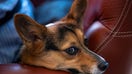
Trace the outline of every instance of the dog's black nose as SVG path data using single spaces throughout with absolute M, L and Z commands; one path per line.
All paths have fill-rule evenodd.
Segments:
M 103 62 L 98 65 L 99 70 L 104 71 L 106 70 L 108 66 L 108 62 Z

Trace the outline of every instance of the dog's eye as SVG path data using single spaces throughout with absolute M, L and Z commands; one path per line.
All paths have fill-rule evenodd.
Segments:
M 64 51 L 70 55 L 76 55 L 78 53 L 79 49 L 75 47 L 71 47 L 67 49 Z

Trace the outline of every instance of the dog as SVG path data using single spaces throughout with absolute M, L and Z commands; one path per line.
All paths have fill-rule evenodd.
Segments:
M 101 74 L 105 71 L 108 66 L 108 64 L 102 57 L 91 51 L 85 46 L 84 36 L 82 24 L 83 16 L 84 15 L 87 4 L 87 0 L 74 0 L 74 1 L 71 8 L 69 12 L 65 17 L 60 20 L 56 22 L 45 25 L 41 25 L 26 15 L 22 14 L 16 14 L 14 18 L 14 21 L 16 29 L 18 33 L 24 44 L 21 49 L 21 61 L 22 63 L 31 65 L 43 67 L 55 70 L 62 70 L 71 72 L 73 74 Z

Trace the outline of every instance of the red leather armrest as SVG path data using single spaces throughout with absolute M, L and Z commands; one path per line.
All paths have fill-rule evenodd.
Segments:
M 60 71 L 49 70 L 49 69 L 37 67 L 27 65 L 21 64 L 1 64 L 0 67 L 0 74 L 70 74 L 68 72 Z

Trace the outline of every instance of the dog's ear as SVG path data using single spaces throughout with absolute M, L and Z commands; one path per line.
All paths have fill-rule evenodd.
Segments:
M 34 42 L 40 39 L 42 39 L 42 35 L 46 35 L 45 34 L 47 30 L 47 28 L 46 27 L 39 24 L 32 19 L 26 15 L 22 14 L 16 14 L 14 20 L 15 26 L 18 33 L 22 39 L 24 43 L 27 42 Z
M 74 1 L 69 12 L 67 16 L 63 18 L 65 19 L 62 20 L 72 20 L 78 23 L 82 22 L 82 19 L 86 9 L 87 5 L 87 0 L 74 0 Z

